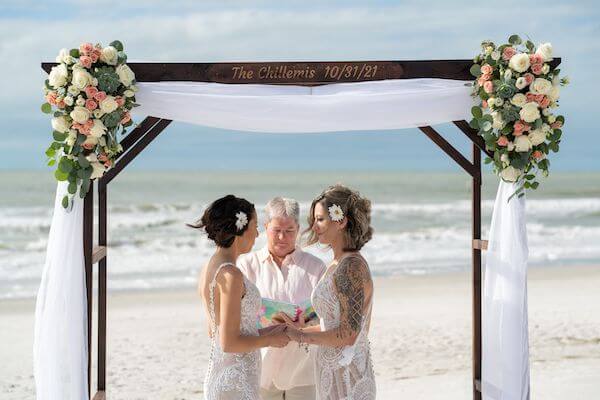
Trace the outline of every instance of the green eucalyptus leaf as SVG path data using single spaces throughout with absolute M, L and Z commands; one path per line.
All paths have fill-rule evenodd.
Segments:
M 41 106 L 41 111 L 46 114 L 48 114 L 52 113 L 52 108 L 50 104 L 48 103 L 43 103 Z
M 69 53 L 71 57 L 75 58 L 79 58 L 80 57 L 80 53 L 78 49 L 71 49 Z
M 513 45 L 518 45 L 522 43 L 522 39 L 517 35 L 516 34 L 510 36 L 508 41 Z
M 118 40 L 113 40 L 109 45 L 115 48 L 118 52 L 122 52 L 124 49 L 122 42 Z
M 62 204 L 63 208 L 67 209 L 69 204 L 69 200 L 67 195 L 65 195 L 62 200 Z
M 55 177 L 58 181 L 66 181 L 68 178 L 68 173 L 66 173 L 62 172 L 59 168 L 57 168 L 54 173 Z
M 470 68 L 470 73 L 475 77 L 479 77 L 481 74 L 481 66 L 478 64 L 473 64 Z

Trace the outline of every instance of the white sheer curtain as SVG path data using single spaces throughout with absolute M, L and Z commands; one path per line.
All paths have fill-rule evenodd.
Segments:
M 483 294 L 482 321 L 483 358 L 482 363 L 482 392 L 484 400 L 529 400 L 529 361 L 527 295 L 527 270 L 528 250 L 525 209 L 525 197 L 519 198 L 515 196 L 508 202 L 509 197 L 515 192 L 518 186 L 501 181 L 498 190 L 493 212 L 485 270 L 485 277 Z
M 141 106 L 134 109 L 136 114 L 147 115 L 218 128 L 247 131 L 285 133 L 398 129 L 437 124 L 470 118 L 470 111 L 473 104 L 470 82 L 442 79 L 409 79 L 337 84 L 309 87 L 286 85 L 225 84 L 189 82 L 172 82 L 140 83 L 136 99 Z
M 87 304 L 82 236 L 83 226 L 83 201 L 75 195 L 72 211 L 68 212 L 62 207 L 61 201 L 67 190 L 67 182 L 60 182 L 57 187 L 53 217 L 48 239 L 46 259 L 36 303 L 34 338 L 34 369 L 37 400 L 80 400 L 88 398 L 87 368 Z

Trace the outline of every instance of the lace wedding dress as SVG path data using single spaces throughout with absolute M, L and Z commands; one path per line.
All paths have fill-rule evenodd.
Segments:
M 376 388 L 368 338 L 368 334 L 372 304 L 372 295 L 360 302 L 363 307 L 352 309 L 350 317 L 355 319 L 359 332 L 354 345 L 341 347 L 317 346 L 315 371 L 317 400 L 370 400 L 376 398 Z M 319 317 L 322 330 L 330 330 L 340 327 L 341 322 L 341 307 L 340 298 L 335 281 L 336 270 L 341 267 L 342 259 L 333 272 L 327 271 L 315 288 L 312 295 L 312 304 Z M 362 263 L 363 272 L 365 277 L 370 280 L 370 273 L 366 263 L 360 256 L 351 255 L 344 258 L 352 258 L 354 263 Z
M 226 265 L 235 265 L 231 263 L 223 263 L 217 269 L 209 287 L 209 309 L 211 332 L 211 352 L 204 383 L 205 400 L 258 400 L 261 364 L 260 352 L 258 349 L 247 353 L 225 353 L 221 348 L 219 340 L 219 331 L 215 321 L 214 289 L 216 285 L 216 278 L 222 267 Z M 244 277 L 245 294 L 241 300 L 241 316 L 240 331 L 243 336 L 258 336 L 257 319 L 258 312 L 261 306 L 261 296 L 256 286 Z

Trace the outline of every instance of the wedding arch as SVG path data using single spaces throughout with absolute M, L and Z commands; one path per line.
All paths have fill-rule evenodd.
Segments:
M 482 251 L 487 249 L 489 243 L 481 238 L 481 152 L 494 157 L 487 149 L 483 138 L 466 121 L 471 109 L 470 87 L 465 85 L 473 79 L 470 71 L 473 59 L 458 60 L 317 62 L 182 63 L 129 63 L 141 90 L 138 94 L 139 111 L 145 118 L 120 141 L 123 151 L 114 164 L 96 183 L 97 197 L 97 215 L 94 206 L 94 185 L 90 188 L 81 205 L 75 204 L 71 214 L 81 215 L 81 226 L 72 226 L 73 244 L 83 248 L 84 283 L 83 296 L 85 342 L 83 348 L 87 370 L 87 396 L 91 395 L 92 337 L 93 268 L 95 264 L 98 272 L 97 369 L 97 389 L 93 400 L 104 400 L 106 389 L 107 277 L 107 256 L 108 186 L 173 120 L 231 129 L 266 132 L 313 132 L 396 129 L 417 127 L 472 178 L 472 274 L 472 391 L 474 399 L 482 399 Z M 432 125 L 452 122 L 472 142 L 470 160 L 449 143 Z M 56 63 L 42 63 L 42 67 L 48 74 Z M 55 213 L 62 211 L 58 189 Z M 97 243 L 94 242 L 94 221 L 98 220 Z M 502 197 L 499 192 L 500 201 L 506 203 L 506 193 Z M 556 58 L 551 63 L 554 67 L 561 62 Z M 503 207 L 518 207 L 518 200 L 512 204 Z

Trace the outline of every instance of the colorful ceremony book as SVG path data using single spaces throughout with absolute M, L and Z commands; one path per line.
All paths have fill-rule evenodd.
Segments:
M 295 322 L 300 314 L 304 314 L 307 321 L 316 318 L 316 313 L 311 303 L 310 298 L 298 304 L 274 300 L 267 298 L 262 298 L 262 305 L 258 317 L 258 325 L 260 329 L 272 325 L 272 318 L 279 312 L 284 312 Z

